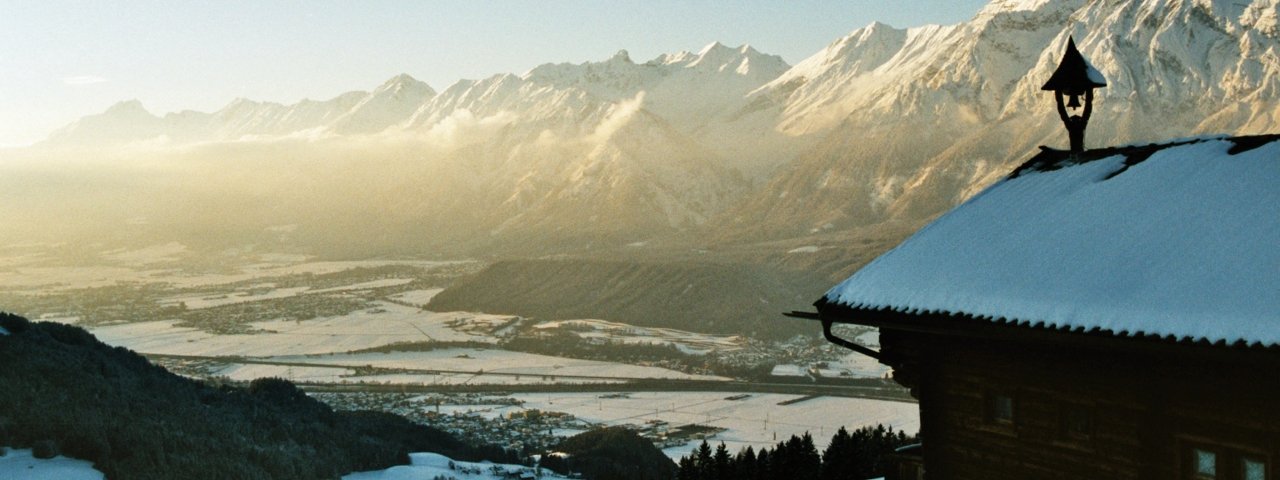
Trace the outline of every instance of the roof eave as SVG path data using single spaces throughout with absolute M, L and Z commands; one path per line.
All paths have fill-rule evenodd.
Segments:
M 977 340 L 1006 341 L 1036 344 L 1052 344 L 1099 350 L 1170 353 L 1177 352 L 1192 354 L 1203 352 L 1214 354 L 1237 352 L 1247 352 L 1252 355 L 1262 355 L 1274 360 L 1280 355 L 1280 346 L 1274 345 L 1250 344 L 1242 340 L 1231 343 L 1223 341 L 1212 342 L 1205 339 L 1183 339 L 1170 335 L 1165 336 L 1141 332 L 1116 332 L 1099 328 L 1059 328 L 1028 320 L 977 316 L 961 312 L 929 312 L 907 313 L 886 308 L 874 309 L 850 307 L 821 300 L 815 304 L 818 310 L 812 317 L 825 322 L 860 325 L 903 332 Z

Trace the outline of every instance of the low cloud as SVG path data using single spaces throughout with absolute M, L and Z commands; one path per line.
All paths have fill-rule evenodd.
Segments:
M 597 127 L 591 135 L 591 139 L 598 141 L 602 141 L 606 140 L 629 122 L 632 116 L 642 109 L 644 105 L 645 91 L 639 91 L 633 98 L 627 99 L 614 104 L 606 116 Z
M 507 111 L 502 111 L 490 116 L 478 117 L 467 109 L 459 109 L 435 124 L 426 132 L 426 138 L 432 143 L 446 147 L 458 147 L 489 140 L 499 133 L 502 129 L 518 120 L 517 114 Z

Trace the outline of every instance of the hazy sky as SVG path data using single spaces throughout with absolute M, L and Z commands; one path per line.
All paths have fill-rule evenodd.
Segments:
M 734 47 L 745 42 L 766 53 L 777 54 L 793 65 L 840 37 L 875 20 L 898 27 L 956 23 L 971 18 L 986 0 L 789 0 L 759 1 L 653 0 L 631 1 L 579 0 L 521 1 L 442 0 L 420 1 L 124 1 L 0 0 L 0 146 L 31 143 L 81 116 L 100 112 L 117 101 L 138 98 L 154 114 L 186 109 L 214 111 L 237 97 L 291 103 L 303 98 L 328 99 L 348 90 L 370 90 L 396 74 L 408 73 L 440 91 L 461 78 L 483 78 L 500 72 L 521 73 L 541 63 L 599 61 L 625 48 L 638 63 L 668 52 L 695 51 L 715 40 Z

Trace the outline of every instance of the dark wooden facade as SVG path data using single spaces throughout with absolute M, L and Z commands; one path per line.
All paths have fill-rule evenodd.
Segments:
M 1265 348 L 1181 342 L 1165 339 L 1055 330 L 957 315 L 909 314 L 818 305 L 822 319 L 880 327 L 880 361 L 894 368 L 895 378 L 909 388 L 920 402 L 924 465 L 929 479 L 1280 479 L 1275 471 L 1280 460 L 1280 351 Z M 1212 461 L 1214 476 L 1198 474 Z

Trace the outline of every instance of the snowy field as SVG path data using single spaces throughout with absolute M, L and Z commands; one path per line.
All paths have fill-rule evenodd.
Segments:
M 229 284 L 263 278 L 305 274 L 317 275 L 340 272 L 357 268 L 404 265 L 427 269 L 458 264 L 468 261 L 347 261 L 306 262 L 292 256 L 260 255 L 261 261 L 219 273 L 192 273 L 173 268 L 161 268 L 146 262 L 148 268 L 132 268 L 139 263 L 118 264 L 112 257 L 104 258 L 104 264 L 71 266 L 53 265 L 45 255 L 14 253 L 0 259 L 0 282 L 0 287 L 12 291 L 30 289 L 39 291 L 99 287 L 128 282 L 169 284 L 176 288 L 202 287 Z M 171 254 L 176 247 L 167 245 L 154 247 L 156 252 Z
M 791 436 L 810 432 L 819 451 L 824 449 L 840 425 L 852 430 L 862 426 L 881 424 L 911 433 L 919 431 L 918 405 L 913 403 L 837 397 L 820 397 L 780 406 L 779 402 L 801 398 L 797 395 L 756 393 L 738 401 L 726 399 L 739 394 L 730 392 L 637 392 L 622 395 L 618 398 L 603 398 L 601 393 L 528 393 L 511 395 L 525 403 L 522 407 L 485 405 L 440 407 L 444 414 L 452 411 L 473 412 L 489 417 L 496 417 L 524 409 L 566 412 L 588 422 L 606 425 L 642 425 L 649 420 L 663 420 L 674 426 L 693 424 L 707 425 L 727 429 L 708 440 L 714 443 L 724 442 L 732 454 L 749 445 L 755 448 L 770 447 Z M 696 443 L 665 449 L 665 454 L 674 459 L 687 455 Z
M 250 364 L 232 363 L 210 372 L 210 376 L 223 376 L 236 381 L 251 381 L 255 379 L 273 377 L 286 379 L 296 382 L 312 382 L 337 383 L 354 380 L 347 377 L 355 373 L 354 370 L 344 368 L 295 366 L 264 364 Z
M 442 455 L 431 453 L 410 453 L 411 465 L 393 467 L 386 470 L 353 473 L 343 477 L 343 480 L 422 480 L 440 477 L 461 480 L 495 480 L 507 478 L 519 478 L 519 473 L 533 470 L 521 465 L 497 464 L 489 462 L 472 462 L 454 461 Z M 566 478 L 544 470 L 538 478 L 545 479 L 559 479 Z M 507 476 L 513 473 L 517 476 Z
M 397 302 L 419 307 L 424 307 L 439 293 L 445 289 L 439 288 L 434 288 L 432 289 L 416 290 L 408 291 L 392 295 L 386 298 Z
M 695 333 L 672 329 L 640 327 L 601 320 L 591 320 L 570 320 L 543 322 L 534 326 L 535 329 L 561 329 L 570 331 L 582 338 L 595 339 L 632 344 L 651 344 L 674 345 L 684 353 L 705 354 L 713 350 L 723 352 L 741 349 L 745 343 L 745 338 L 735 335 L 716 335 Z
M 176 327 L 176 321 L 156 321 L 106 326 L 92 329 L 92 333 L 105 343 L 128 348 L 141 353 L 206 356 L 265 356 L 340 353 L 407 342 L 448 341 L 498 342 L 496 335 L 516 321 L 514 316 L 459 312 L 435 313 L 386 302 L 377 302 L 377 309 L 357 311 L 347 315 L 300 321 L 275 321 L 252 323 L 254 327 L 271 333 L 215 335 L 194 328 Z
M 300 287 L 273 288 L 272 284 L 253 285 L 249 288 L 272 288 L 264 292 L 256 294 L 246 290 L 224 293 L 171 297 L 158 300 L 161 305 L 176 305 L 180 303 L 185 304 L 188 309 L 200 309 L 232 304 L 293 297 L 304 294 L 315 294 L 345 292 L 352 292 L 377 288 L 403 285 L 412 282 L 413 278 L 392 278 L 364 282 L 342 286 L 319 289 L 304 286 Z
M 507 376 L 577 376 L 590 377 L 680 379 L 711 380 L 728 380 L 723 377 L 690 374 L 662 368 L 601 361 L 575 359 L 501 350 L 458 348 L 451 348 L 420 352 L 402 352 L 343 354 L 312 356 L 277 356 L 269 360 L 290 363 L 310 363 L 328 365 L 365 366 L 396 369 L 422 369 L 482 373 L 486 376 L 502 375 Z
M 0 480 L 102 480 L 105 475 L 93 468 L 91 462 L 59 456 L 49 459 L 37 459 L 32 456 L 32 450 L 28 449 L 18 450 L 0 447 Z

